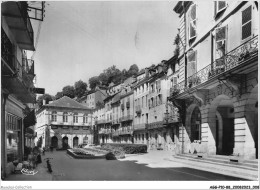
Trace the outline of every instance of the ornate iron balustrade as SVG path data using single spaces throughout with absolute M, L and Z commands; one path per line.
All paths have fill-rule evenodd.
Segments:
M 102 120 L 97 120 L 96 123 L 98 124 L 102 124 L 106 123 L 106 120 L 104 119 L 100 119 Z
M 255 37 L 237 47 L 222 57 L 216 60 L 212 63 L 199 71 L 185 80 L 172 87 L 170 91 L 171 92 L 173 97 L 180 93 L 185 92 L 187 89 L 192 88 L 206 82 L 211 79 L 232 69 L 236 67 L 241 64 L 241 62 L 246 60 L 255 55 L 258 55 L 258 36 L 255 36 Z
M 112 131 L 112 136 L 119 136 L 119 131 Z
M 163 121 L 159 121 L 157 122 L 149 123 L 148 122 L 147 127 L 148 131 L 150 129 L 160 128 L 165 126 L 163 126 Z
M 125 116 L 124 116 L 120 118 L 120 122 L 128 121 L 133 120 L 133 115 L 127 115 Z
M 177 113 L 173 114 L 166 115 L 165 113 L 165 116 L 163 120 L 163 123 L 166 124 L 179 122 L 179 114 Z
M 132 135 L 133 133 L 133 128 L 129 128 L 131 129 L 122 129 L 119 131 L 119 135 Z
M 138 124 L 134 125 L 134 130 L 141 130 L 146 129 L 146 128 L 148 124 L 142 123 L 144 124 Z

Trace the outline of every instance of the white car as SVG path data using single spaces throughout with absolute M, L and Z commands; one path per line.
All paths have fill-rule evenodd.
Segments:
M 85 148 L 91 148 L 97 146 L 94 144 L 88 144 L 83 147 Z

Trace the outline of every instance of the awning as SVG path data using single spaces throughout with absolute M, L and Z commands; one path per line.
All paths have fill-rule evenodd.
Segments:
M 32 110 L 24 119 L 24 127 L 26 128 L 32 126 L 36 124 L 36 121 L 35 110 Z

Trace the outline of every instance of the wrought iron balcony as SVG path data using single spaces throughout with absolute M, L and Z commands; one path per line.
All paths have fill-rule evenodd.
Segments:
M 105 124 L 106 122 L 106 120 L 104 119 L 99 119 L 101 120 L 97 120 L 96 123 L 97 124 Z
M 149 123 L 147 124 L 147 128 L 148 130 L 151 129 L 161 128 L 165 126 L 163 126 L 163 121 L 159 121 L 157 122 Z
M 167 125 L 167 124 L 179 122 L 179 114 L 178 113 L 174 113 L 172 114 L 165 114 L 163 121 L 163 123 Z
M 119 136 L 119 131 L 112 131 L 112 135 L 113 137 L 118 136 Z
M 133 120 L 133 115 L 127 115 L 125 116 L 124 116 L 120 118 L 120 122 L 129 121 Z
M 34 33 L 29 16 L 27 11 L 28 7 L 27 3 L 26 1 L 14 2 L 8 1 L 10 2 L 4 2 L 1 4 L 2 12 L 2 16 L 5 20 L 11 31 L 15 39 L 15 40 L 20 48 L 23 49 L 34 51 L 35 50 L 34 45 Z
M 132 135 L 133 133 L 133 128 L 125 128 L 127 129 L 121 128 L 121 130 L 119 130 L 119 135 Z
M 217 78 L 223 75 L 240 66 L 246 66 L 245 62 L 250 59 L 255 58 L 258 56 L 258 36 L 253 37 L 253 38 L 234 49 L 219 59 L 215 60 L 215 61 L 199 71 L 185 80 L 172 87 L 170 91 L 172 97 L 184 92 L 191 88 L 195 87 L 208 81 L 214 78 Z
M 144 123 L 140 124 L 138 124 L 134 125 L 134 129 L 135 131 L 138 130 L 142 130 L 146 129 L 148 124 Z

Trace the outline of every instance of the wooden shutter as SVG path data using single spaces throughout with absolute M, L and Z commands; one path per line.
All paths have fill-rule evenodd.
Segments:
M 196 59 L 197 61 L 196 54 L 197 54 L 196 51 L 191 51 L 193 52 L 189 52 L 187 58 L 187 77 L 189 77 L 196 73 Z
M 189 17 L 190 21 L 189 26 L 189 38 L 190 40 L 196 37 L 196 10 L 197 12 L 196 8 L 196 4 L 195 4 L 191 5 L 191 7 Z
M 250 6 L 243 11 L 242 12 L 242 40 L 243 40 L 251 36 L 252 32 L 252 6 Z

